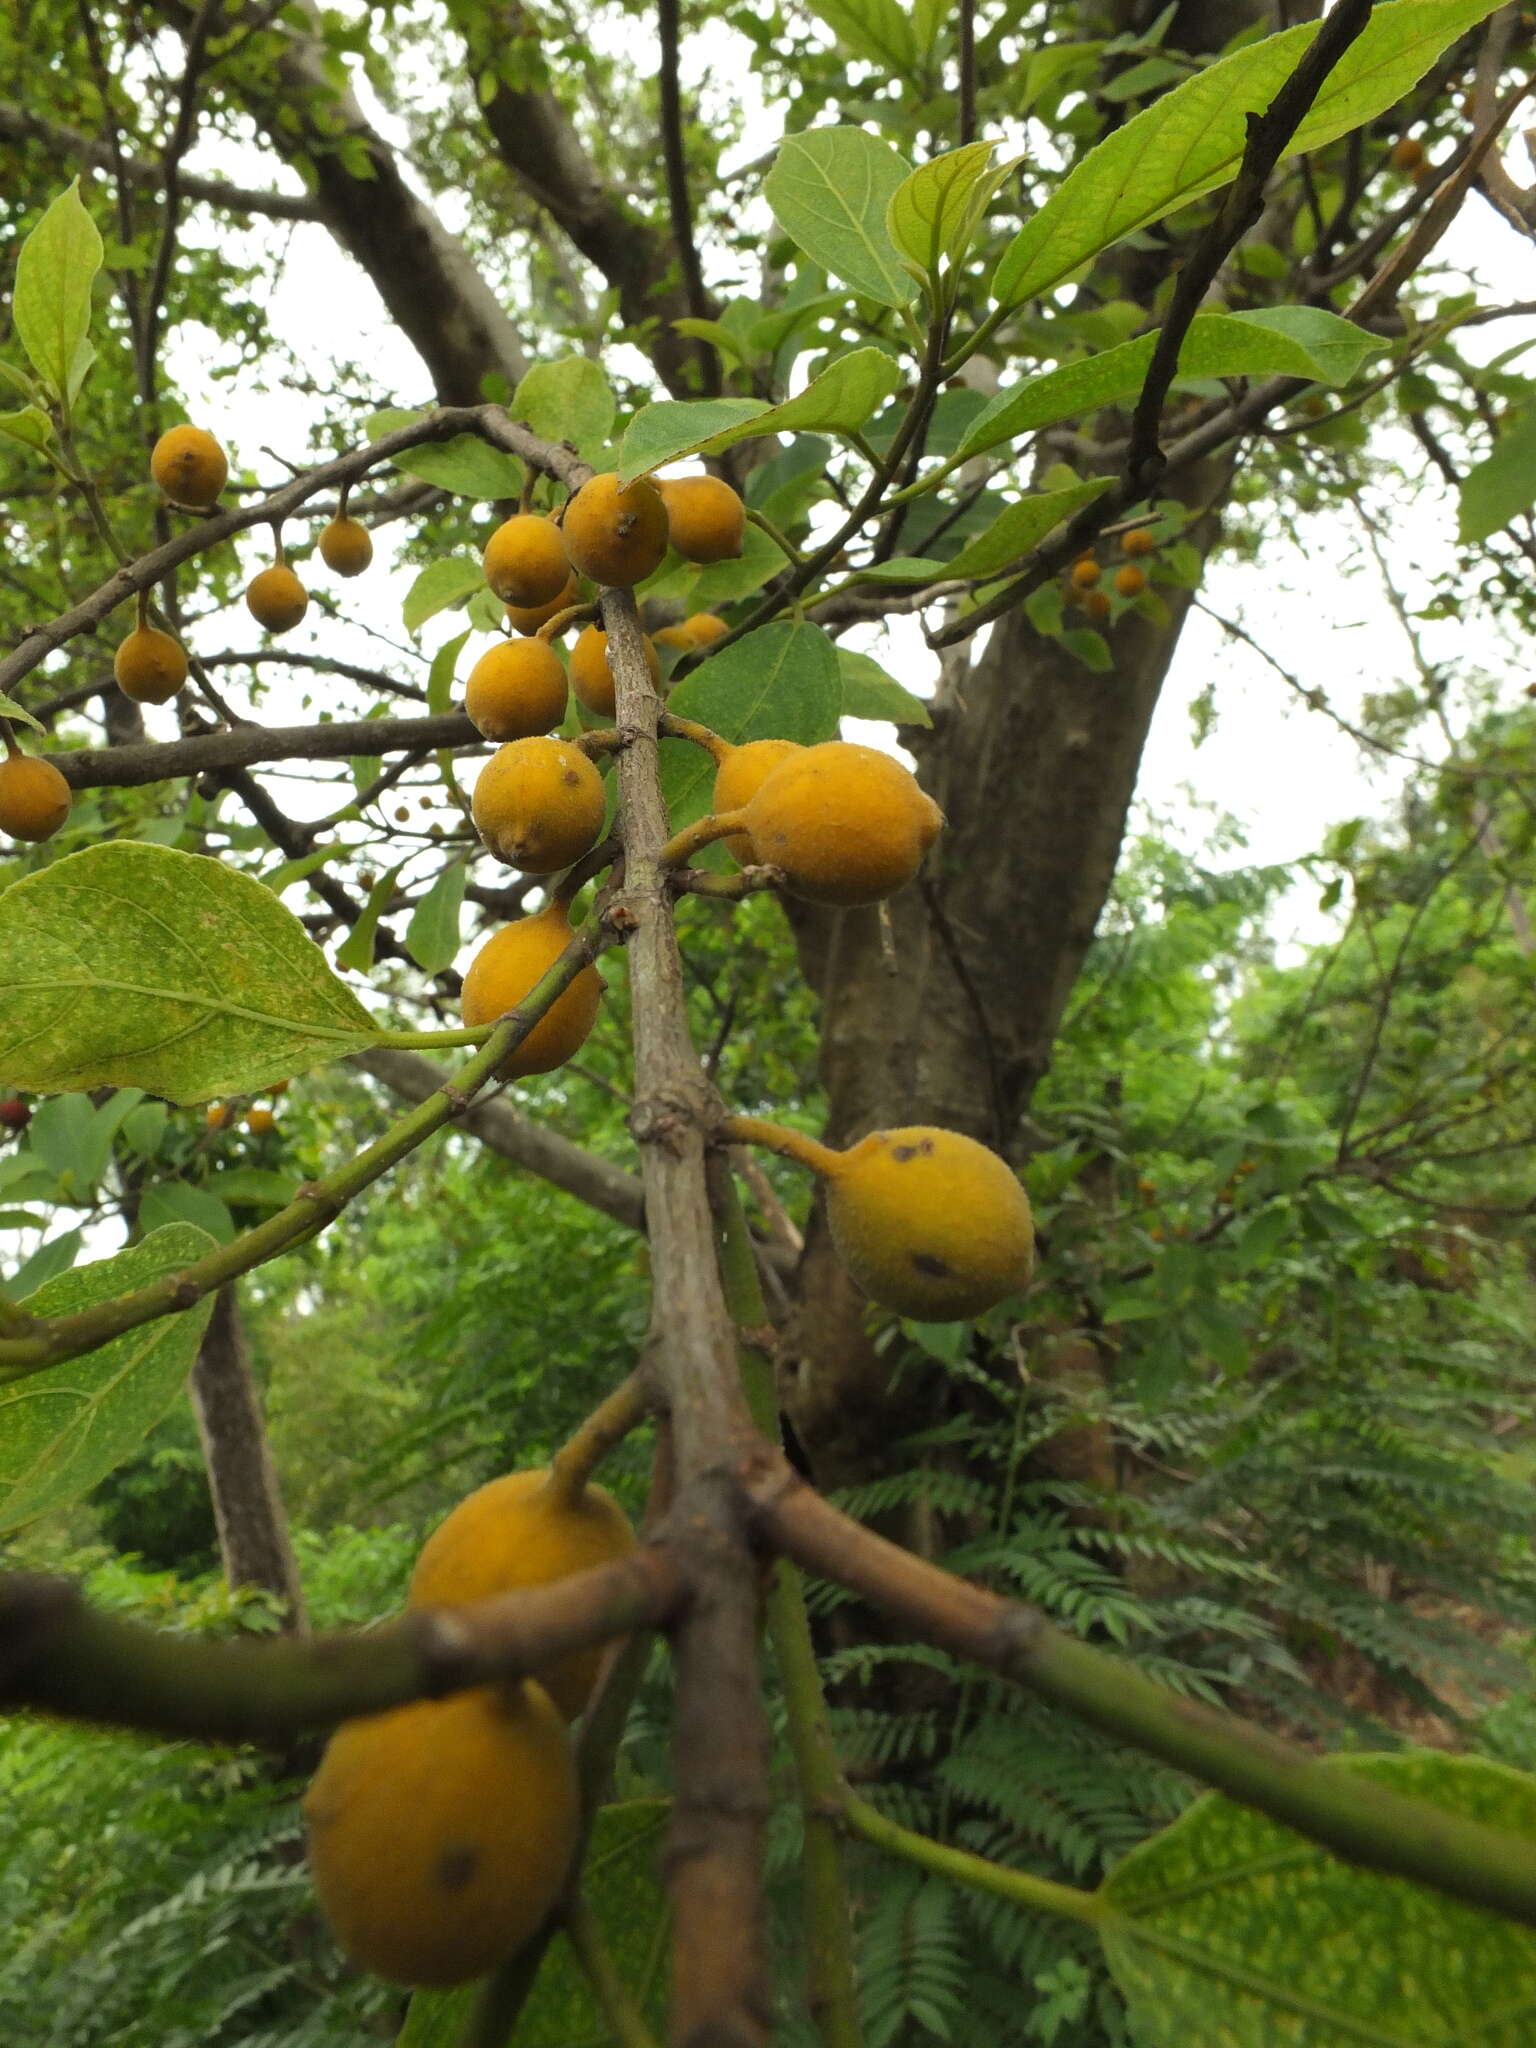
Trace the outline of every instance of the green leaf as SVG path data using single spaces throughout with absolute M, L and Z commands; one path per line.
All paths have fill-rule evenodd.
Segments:
M 606 447 L 616 415 L 616 401 L 603 369 L 588 357 L 577 354 L 535 364 L 522 378 L 508 408 L 514 420 L 524 423 L 545 439 L 571 441 L 579 454 L 590 461 Z
M 886 228 L 887 208 L 910 168 L 890 146 L 859 127 L 828 127 L 785 138 L 765 183 L 765 195 L 780 226 L 811 259 L 879 304 L 897 307 L 908 305 L 916 293 L 915 281 L 906 273 Z
M 658 1866 L 669 1814 L 668 1800 L 642 1799 L 605 1806 L 598 1814 L 583 1869 L 582 1891 L 599 1927 L 609 1957 L 634 2002 L 660 2040 L 665 2032 L 667 1995 L 666 1942 L 668 1927 L 666 1897 Z M 574 2044 L 606 2044 L 611 2036 L 567 1941 L 562 1937 L 552 1946 L 516 2028 L 517 2048 L 574 2048 Z
M 626 481 L 691 452 L 719 453 L 740 440 L 765 434 L 819 431 L 854 432 L 870 420 L 901 384 L 901 367 L 884 351 L 870 345 L 837 358 L 799 394 L 777 406 L 766 407 L 753 400 L 660 401 L 642 408 L 630 423 L 620 448 L 619 475 Z
M 412 912 L 405 935 L 406 949 L 425 973 L 436 974 L 451 964 L 459 951 L 461 911 L 468 877 L 466 863 L 454 859 L 439 874 Z
M 480 1988 L 477 1982 L 445 1990 L 417 1990 L 411 1998 L 402 2030 L 396 2038 L 394 2048 L 461 2048 L 466 2027 L 475 2009 Z
M 813 8 L 851 54 L 869 60 L 894 75 L 912 77 L 917 68 L 918 52 L 913 23 L 898 0 L 812 0 Z
M 1090 152 L 1019 232 L 1003 255 L 993 279 L 993 296 L 1003 306 L 1015 305 L 1046 292 L 1105 249 L 1234 176 L 1246 143 L 1246 116 L 1268 107 L 1318 32 L 1316 22 L 1305 22 L 1233 53 L 1149 105 Z M 1379 115 L 1400 100 L 1450 44 L 1494 10 L 1498 0 L 1384 0 L 1327 80 L 1285 152 L 1290 155 L 1316 149 Z
M 842 690 L 842 714 L 847 716 L 931 726 L 932 720 L 927 704 L 895 680 L 868 655 L 839 646 L 837 658 Z
M 482 564 L 468 556 L 444 556 L 430 563 L 418 573 L 402 606 L 402 618 L 406 629 L 414 633 L 430 618 L 481 588 L 484 582 Z
M 166 1316 L 127 1332 L 84 1356 L 45 1369 L 0 1388 L 0 1530 L 7 1530 L 76 1501 L 133 1451 L 180 1393 L 213 1305 L 211 1294 L 187 1312 Z M 214 1248 L 208 1234 L 184 1224 L 173 1224 L 112 1258 L 60 1273 L 27 1298 L 27 1309 L 40 1316 L 68 1315 L 180 1271 Z
M 1114 667 L 1113 655 L 1107 642 L 1101 634 L 1089 628 L 1069 628 L 1060 635 L 1061 642 L 1078 660 L 1095 673 L 1111 673 Z
M 668 698 L 668 710 L 701 723 L 732 743 L 781 736 L 807 745 L 835 737 L 841 709 L 842 689 L 835 645 L 819 627 L 780 620 L 753 632 L 704 663 L 684 679 Z M 705 812 L 716 769 L 707 754 L 691 742 L 668 740 L 662 744 L 662 781 L 674 829 L 690 822 Z
M 94 354 L 87 339 L 93 282 L 102 262 L 103 241 L 81 201 L 78 177 L 50 206 L 22 246 L 17 259 L 12 314 L 15 331 L 40 378 L 66 406 L 73 402 Z
M 144 1100 L 141 1090 L 129 1088 L 117 1090 L 99 1108 L 88 1095 L 75 1093 L 56 1094 L 37 1107 L 28 1130 L 29 1149 L 58 1177 L 64 1192 L 88 1199 L 106 1168 L 117 1133 L 130 1113 Z
M 43 732 L 45 728 L 33 715 L 4 693 L 0 691 L 0 715 L 13 721 L 21 723 L 39 732 Z
M 218 1243 L 228 1243 L 235 1234 L 233 1219 L 222 1201 L 202 1188 L 174 1179 L 153 1184 L 146 1189 L 142 1198 L 139 1215 L 140 1227 L 147 1231 L 178 1224 L 189 1225 L 206 1233 Z
M 932 582 L 947 577 L 950 573 L 949 565 L 935 558 L 895 556 L 881 562 L 856 567 L 850 570 L 843 587 L 867 584 L 896 584 Z
M 346 940 L 337 948 L 335 958 L 338 965 L 350 971 L 365 973 L 372 968 L 378 923 L 405 863 L 401 862 L 376 881 L 363 908 Z
M 1277 1823 L 1216 1794 L 1200 1797 L 1177 1822 L 1124 1856 L 1100 1889 L 1108 1913 L 1099 1928 L 1110 1967 L 1130 2007 L 1134 2036 L 1148 2048 L 1188 2048 L 1191 2042 L 1220 2042 L 1231 2048 L 1334 2048 L 1463 2042 L 1510 2048 L 1528 2040 L 1536 2001 L 1536 1932 L 1404 1881 L 1351 1866 Z M 1437 1751 L 1331 1758 L 1328 1769 L 1354 1773 L 1467 1818 L 1510 1830 L 1536 1843 L 1536 1779 L 1495 1762 Z
M 457 662 L 472 629 L 468 629 L 444 643 L 435 653 L 430 667 L 427 689 L 427 708 L 431 715 L 442 715 L 453 709 L 453 692 Z
M 1260 1213 L 1244 1232 L 1234 1248 L 1234 1257 L 1239 1270 L 1246 1272 L 1269 1266 L 1281 1245 L 1289 1238 L 1294 1226 L 1293 1219 L 1283 1207 L 1271 1206 Z
M 294 1198 L 300 1185 L 299 1176 L 244 1165 L 214 1174 L 207 1184 L 209 1193 L 215 1195 L 225 1205 L 267 1209 L 279 1209 L 287 1206 Z
M 137 1086 L 178 1103 L 249 1092 L 377 1042 L 379 1032 L 360 1004 L 335 977 L 301 925 L 259 882 L 208 857 L 134 842 L 98 843 L 25 877 L 0 896 L 0 954 L 7 966 L 0 992 L 0 1081 L 39 1093 L 112 1085 Z
M 53 427 L 48 415 L 38 407 L 29 406 L 16 411 L 0 414 L 0 434 L 35 450 L 45 448 L 52 437 Z
M 919 56 L 925 60 L 931 57 L 941 32 L 949 19 L 951 11 L 946 0 L 914 0 L 913 15 L 914 30 Z
M 1010 505 L 991 526 L 962 549 L 940 572 L 946 577 L 977 577 L 1002 568 L 1033 550 L 1050 532 L 1109 487 L 1113 478 L 1093 478 L 1065 489 L 1026 496 Z
M 1178 375 L 1199 378 L 1283 374 L 1331 383 L 1348 382 L 1365 356 L 1384 345 L 1352 324 L 1321 309 L 1286 307 L 1257 313 L 1200 315 L 1193 320 L 1180 353 Z M 1154 331 L 999 392 L 969 426 L 957 455 L 965 459 L 1048 424 L 1135 398 L 1141 390 L 1158 338 Z
M 681 602 L 688 613 L 714 609 L 754 592 L 785 567 L 785 557 L 774 541 L 750 523 L 745 530 L 741 557 L 703 566 L 675 558 L 646 586 L 646 597 Z
M 957 262 L 963 255 L 975 222 L 971 201 L 978 183 L 987 179 L 995 144 L 975 142 L 933 158 L 912 172 L 895 191 L 886 216 L 890 240 L 924 272 L 936 275 L 945 257 Z
M 333 859 L 347 853 L 349 848 L 337 841 L 312 849 L 308 854 L 281 863 L 258 878 L 262 885 L 278 897 L 291 885 L 306 878 Z M 371 765 L 376 773 L 376 759 L 371 759 Z
M 11 1291 L 19 1299 L 24 1299 L 56 1276 L 72 1268 L 83 1240 L 83 1232 L 77 1228 L 41 1245 L 12 1276 Z
M 478 500 L 516 498 L 522 489 L 523 467 L 515 456 L 493 447 L 476 434 L 464 434 L 445 442 L 425 443 L 390 458 L 397 469 L 458 495 Z M 423 413 L 392 409 L 374 415 L 367 424 L 372 440 L 425 417 Z
M 1458 538 L 1464 543 L 1478 543 L 1501 529 L 1536 501 L 1536 403 L 1507 414 L 1492 452 L 1464 474 L 1460 488 Z

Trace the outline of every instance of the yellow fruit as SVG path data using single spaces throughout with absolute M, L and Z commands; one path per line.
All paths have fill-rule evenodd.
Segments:
M 579 1830 L 579 1791 L 566 1724 L 539 1686 L 514 1687 L 480 1688 L 343 1723 L 333 1735 L 304 1800 L 310 1866 L 319 1903 L 340 1945 L 354 1962 L 391 1981 L 412 1986 L 451 1986 L 477 1978 L 518 1953 L 549 1914 L 565 1883 Z
M 246 1118 L 247 1129 L 254 1135 L 261 1136 L 271 1133 L 276 1125 L 276 1116 L 270 1108 L 258 1106 L 248 1111 Z
M 472 815 L 486 845 L 497 858 L 527 874 L 548 874 L 568 866 L 595 845 L 602 828 L 605 806 L 602 777 L 576 746 L 555 737 L 529 737 L 502 746 L 481 771 L 472 800 Z
M 1078 600 L 1083 610 L 1090 618 L 1099 621 L 1109 618 L 1113 609 L 1111 599 L 1105 591 L 1096 588 L 1079 593 Z
M 205 1124 L 211 1131 L 225 1127 L 231 1120 L 232 1112 L 223 1104 L 215 1102 L 208 1105 L 205 1111 Z
M 1072 564 L 1069 579 L 1074 589 L 1081 591 L 1090 589 L 1099 583 L 1102 572 L 1099 563 L 1090 554 L 1080 558 Z
M 489 538 L 483 553 L 484 574 L 490 589 L 505 603 L 523 607 L 541 607 L 562 594 L 570 578 L 571 567 L 560 529 L 546 516 L 521 512 L 502 523 Z
M 827 1215 L 836 1247 L 853 1277 L 875 1300 L 905 1316 L 921 1320 L 964 1319 L 978 1314 L 1027 1285 L 1033 1265 L 1033 1228 L 1028 1198 L 1008 1163 L 971 1138 L 941 1128 L 920 1126 L 875 1133 L 839 1155 L 827 1177 Z
M 361 574 L 370 566 L 373 556 L 373 544 L 368 529 L 352 517 L 335 517 L 328 523 L 319 536 L 318 549 L 324 563 L 335 573 L 350 578 Z
M 552 967 L 571 939 L 572 930 L 564 907 L 553 902 L 538 913 L 519 919 L 495 932 L 479 949 L 465 975 L 462 992 L 462 1013 L 466 1027 L 489 1025 L 519 1004 Z M 552 1071 L 576 1055 L 594 1025 L 604 986 L 595 966 L 586 965 L 498 1070 L 502 1078 L 518 1078 Z M 474 1595 L 434 1595 L 466 1599 Z
M 406 1597 L 409 1607 L 467 1602 L 518 1589 L 546 1584 L 622 1557 L 635 1548 L 637 1539 L 623 1510 L 607 1491 L 589 1481 L 571 1502 L 552 1490 L 548 1468 L 506 1474 L 475 1491 L 457 1506 L 429 1538 L 419 1556 Z M 582 1713 L 596 1682 L 604 1651 L 599 1647 L 570 1654 L 536 1676 L 568 1718 Z
M 831 741 L 798 751 L 773 768 L 745 808 L 745 828 L 758 860 L 782 867 L 794 892 L 813 901 L 839 905 L 871 904 L 910 882 L 943 824 L 943 814 L 906 768 L 887 754 L 853 743 Z
M 534 634 L 562 611 L 577 605 L 580 601 L 579 583 L 574 574 L 570 574 L 560 592 L 545 604 L 529 607 L 510 605 L 506 607 L 508 621 L 515 631 L 525 635 Z
M 570 686 L 578 701 L 597 717 L 614 717 L 616 709 L 615 686 L 608 662 L 608 636 L 600 627 L 588 626 L 577 636 L 570 653 Z M 653 685 L 660 679 L 660 660 L 651 636 L 642 635 L 646 661 Z
M 171 635 L 147 626 L 139 626 L 128 634 L 119 645 L 114 655 L 114 676 L 120 690 L 134 702 L 160 704 L 168 701 L 185 683 L 188 673 L 187 657 L 179 642 Z
M 644 580 L 658 568 L 668 549 L 668 514 L 659 490 L 649 478 L 640 478 L 626 486 L 620 486 L 616 471 L 593 476 L 574 496 L 565 509 L 562 526 L 566 550 L 575 569 L 600 585 L 628 587 Z
M 552 648 L 538 638 L 501 641 L 482 656 L 472 668 L 465 689 L 465 710 L 481 735 L 499 743 L 550 732 L 564 718 L 567 701 L 566 671 Z
M 786 739 L 764 739 L 730 747 L 718 764 L 711 807 L 718 814 L 742 808 L 751 801 L 769 774 L 791 755 L 805 751 L 800 744 Z M 728 836 L 723 843 L 740 865 L 746 865 L 755 859 L 752 841 L 745 832 Z
M 69 784 L 51 761 L 19 753 L 0 758 L 0 831 L 14 839 L 41 843 L 57 832 L 68 816 L 72 798 Z
M 307 594 L 295 571 L 283 564 L 276 564 L 258 573 L 248 585 L 245 595 L 247 608 L 258 623 L 274 634 L 289 631 L 301 621 L 307 610 Z
M 1150 529 L 1139 527 L 1127 530 L 1121 538 L 1121 546 L 1123 553 L 1130 557 L 1142 556 L 1152 553 L 1158 544 Z
M 1123 598 L 1132 599 L 1140 595 L 1148 585 L 1145 572 L 1135 563 L 1127 563 L 1117 569 L 1113 579 L 1116 593 Z
M 671 544 L 686 560 L 703 565 L 740 557 L 743 551 L 745 510 L 742 500 L 729 484 L 714 476 L 706 475 L 657 480 L 667 515 Z
M 1416 171 L 1424 162 L 1425 152 L 1422 141 L 1414 135 L 1404 135 L 1395 143 L 1390 154 L 1390 160 L 1394 168 L 1406 172 Z
M 654 636 L 657 643 L 685 651 L 692 651 L 711 644 L 726 634 L 730 629 L 726 621 L 713 613 L 701 613 L 692 615 L 679 623 L 661 630 Z
M 179 506 L 206 511 L 214 505 L 228 479 L 228 462 L 222 447 L 212 434 L 188 424 L 168 429 L 156 442 L 150 460 L 152 478 L 168 499 Z

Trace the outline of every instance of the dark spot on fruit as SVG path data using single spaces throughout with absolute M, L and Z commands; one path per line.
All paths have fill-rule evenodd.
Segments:
M 913 1158 L 930 1155 L 934 1148 L 931 1139 L 924 1139 L 912 1144 L 899 1145 L 892 1148 L 892 1157 L 899 1162 L 905 1162 Z
M 928 1276 L 936 1278 L 947 1278 L 952 1276 L 952 1269 L 945 1260 L 934 1254 L 920 1252 L 911 1254 L 911 1262 L 917 1270 Z
M 436 1872 L 437 1881 L 444 1890 L 453 1891 L 459 1890 L 469 1883 L 474 1874 L 480 1859 L 478 1849 L 467 1845 L 448 1847 L 438 1858 Z
M 579 782 L 580 778 L 577 772 L 568 767 L 563 774 L 563 779 L 566 784 L 570 785 L 574 785 Z

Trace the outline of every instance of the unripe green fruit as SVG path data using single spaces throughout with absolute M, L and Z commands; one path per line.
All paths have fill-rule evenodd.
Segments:
M 158 704 L 167 702 L 186 682 L 189 665 L 184 649 L 173 636 L 148 626 L 140 626 L 129 633 L 119 645 L 114 655 L 114 677 L 122 693 L 135 702 Z

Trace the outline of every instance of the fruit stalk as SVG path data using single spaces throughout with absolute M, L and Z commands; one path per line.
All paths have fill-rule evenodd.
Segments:
M 650 1375 L 643 1360 L 583 1421 L 551 1459 L 547 1492 L 558 1505 L 567 1506 L 579 1495 L 605 1455 L 646 1418 L 655 1403 Z
M 742 829 L 745 814 L 741 809 L 731 812 L 706 815 L 672 836 L 661 848 L 658 858 L 661 867 L 672 868 L 686 864 L 695 853 L 712 843 Z
M 777 1124 L 769 1120 L 748 1115 L 732 1114 L 723 1119 L 719 1127 L 720 1135 L 733 1143 L 752 1144 L 771 1150 L 804 1166 L 825 1179 L 834 1176 L 842 1166 L 842 1155 L 805 1134 Z

